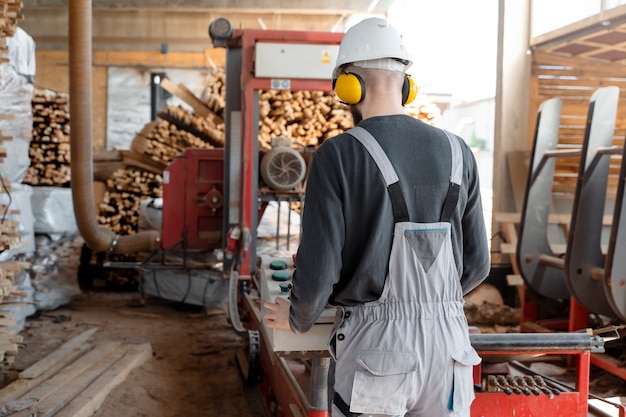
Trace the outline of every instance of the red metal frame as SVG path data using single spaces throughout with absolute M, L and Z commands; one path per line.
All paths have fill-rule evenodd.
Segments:
M 254 73 L 255 44 L 262 41 L 280 42 L 294 44 L 320 44 L 339 45 L 343 37 L 343 33 L 292 31 L 260 30 L 247 30 L 236 30 L 231 38 L 229 45 L 242 48 L 242 72 L 241 76 L 242 94 L 242 149 L 240 194 L 241 198 L 241 223 L 249 227 L 253 224 L 253 216 L 258 216 L 249 208 L 254 207 L 254 202 L 258 197 L 255 191 L 258 184 L 258 172 L 254 169 L 255 165 L 252 158 L 259 158 L 254 153 L 254 142 L 259 139 L 254 136 L 255 128 L 254 124 L 255 116 L 255 111 L 258 105 L 254 100 L 254 93 L 258 90 L 270 90 L 272 79 L 268 78 L 255 78 Z M 291 91 L 307 90 L 314 91 L 332 91 L 331 80 L 290 79 Z M 248 253 L 242 262 L 239 273 L 241 278 L 249 278 L 251 273 L 254 260 L 251 259 L 252 254 Z
M 561 331 L 575 332 L 588 328 L 588 319 L 589 311 L 577 302 L 574 297 L 570 297 L 570 310 L 568 319 L 542 320 L 536 322 L 536 307 L 534 303 L 530 303 L 525 300 L 522 301 L 520 331 L 542 331 L 546 332 Z M 626 381 L 626 370 L 620 361 L 602 353 L 594 353 L 590 355 L 590 364 L 606 371 Z
M 538 396 L 510 395 L 503 393 L 477 393 L 471 408 L 471 417 L 494 417 L 505 416 L 528 417 L 561 416 L 588 417 L 589 380 L 590 370 L 590 352 L 577 350 L 550 351 L 549 354 L 562 354 L 571 355 L 575 358 L 576 380 L 574 392 L 562 392 L 557 396 L 550 397 L 543 394 Z M 537 351 L 521 352 L 517 351 L 513 352 L 500 351 L 492 352 L 479 352 L 480 355 L 488 355 L 529 354 L 536 355 Z
M 588 417 L 588 409 L 590 362 L 591 353 L 587 350 L 564 349 L 546 352 L 548 354 L 572 356 L 576 372 L 575 391 L 571 392 L 562 391 L 559 395 L 549 396 L 544 394 L 530 396 L 500 393 L 478 392 L 471 408 L 471 417 L 500 417 L 505 416 L 528 417 L 562 416 L 575 417 Z M 261 339 L 259 356 L 261 373 L 259 388 L 264 399 L 267 410 L 272 410 L 277 417 L 326 417 L 325 411 L 312 411 L 306 398 L 308 393 L 303 391 L 302 386 L 306 387 L 307 382 L 293 374 L 299 372 L 289 367 L 289 358 L 279 358 L 266 343 L 259 316 L 257 300 L 250 296 L 244 296 L 244 308 L 251 314 L 247 315 L 250 328 L 259 331 Z M 500 355 L 504 358 L 511 355 L 536 355 L 542 352 L 513 350 L 515 351 L 478 351 L 482 357 Z M 480 364 L 475 371 L 475 375 L 480 375 Z

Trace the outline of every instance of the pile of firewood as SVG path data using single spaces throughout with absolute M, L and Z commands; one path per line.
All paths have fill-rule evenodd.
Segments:
M 405 112 L 409 115 L 413 117 L 417 118 L 428 124 L 435 125 L 439 122 L 441 115 L 441 111 L 438 106 L 433 103 L 426 100 L 423 98 L 419 97 L 414 101 L 405 106 Z
M 0 63 L 7 62 L 9 61 L 5 56 L 8 52 L 8 48 L 6 44 L 6 37 L 14 35 L 19 20 L 23 20 L 24 16 L 22 10 L 23 5 L 21 1 L 17 0 L 0 0 Z
M 65 187 L 69 186 L 71 177 L 70 162 L 70 134 L 69 111 L 69 95 L 46 90 L 36 89 L 32 98 L 33 115 L 33 134 L 29 149 L 31 163 L 26 173 L 23 183 L 36 186 L 56 186 Z
M 114 233 L 122 235 L 134 234 L 138 231 L 140 204 L 143 199 L 162 196 L 162 175 L 142 169 L 133 167 L 119 167 L 106 182 L 106 189 L 102 200 L 99 205 L 99 211 L 98 220 L 99 224 L 104 225 L 111 229 Z
M 353 126 L 353 122 L 347 107 L 334 99 L 331 93 L 316 91 L 284 91 L 270 90 L 262 93 L 260 97 L 260 108 L 259 145 L 265 149 L 271 149 L 271 137 L 287 137 L 304 146 L 310 146 L 317 147 L 323 140 L 343 132 Z
M 158 119 L 145 125 L 143 129 L 135 137 L 131 145 L 131 150 L 147 156 L 151 159 L 162 164 L 165 168 L 170 163 L 186 149 L 191 148 L 213 148 L 211 144 L 204 141 L 188 131 L 181 129 L 174 124 L 162 119 Z
M 212 118 L 208 117 L 199 116 L 180 106 L 167 106 L 165 110 L 158 113 L 160 118 L 168 121 L 175 126 L 192 135 L 189 138 L 189 146 L 202 147 L 207 147 L 207 143 L 211 147 L 223 147 L 225 139 L 224 124 L 223 120 L 217 116 Z

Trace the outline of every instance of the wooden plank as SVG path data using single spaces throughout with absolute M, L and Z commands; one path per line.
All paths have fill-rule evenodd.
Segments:
M 16 322 L 11 316 L 9 317 L 8 315 L 4 317 L 0 317 L 0 326 L 11 326 L 16 324 Z
M 160 86 L 166 90 L 179 98 L 192 107 L 195 113 L 200 116 L 205 117 L 209 116 L 211 112 L 207 106 L 185 87 L 181 88 L 181 84 L 175 85 L 167 78 L 163 78 L 160 84 Z
M 71 355 L 64 361 L 53 367 L 52 367 L 36 378 L 28 379 L 17 379 L 5 387 L 0 392 L 0 397 L 5 401 L 12 401 L 23 396 L 29 391 L 52 376 L 68 363 L 70 363 L 93 347 L 89 344 L 83 344 L 73 351 Z
M 42 401 L 39 401 L 35 406 L 31 408 L 31 412 L 35 412 L 38 417 L 53 417 L 68 404 L 86 388 L 90 385 L 125 355 L 126 349 L 116 342 L 108 342 L 118 346 L 103 357 L 96 361 L 87 369 L 79 375 L 72 379 L 60 389 L 51 396 Z
M 59 413 L 54 417 L 87 417 L 92 415 L 101 406 L 108 394 L 128 376 L 132 370 L 140 366 L 152 357 L 152 349 L 149 343 L 128 345 L 124 356 L 81 393 Z
M 91 337 L 98 329 L 95 327 L 84 332 L 65 343 L 61 347 L 23 371 L 19 375 L 20 378 L 25 379 L 31 379 L 39 376 L 49 369 L 55 366 L 60 362 L 63 361 L 75 351 Z
M 207 68 L 211 62 L 218 66 L 225 66 L 226 52 L 225 48 L 208 48 L 201 52 L 185 52 L 171 51 L 166 54 L 164 54 L 159 51 L 115 51 L 111 50 L 105 51 L 93 51 L 93 66 L 123 66 L 125 67 L 134 66 L 145 68 L 145 67 L 188 68 Z M 67 51 L 57 50 L 45 50 L 41 49 L 36 51 L 36 55 L 37 61 L 57 62 L 57 66 L 65 66 L 67 67 L 69 60 Z
M 0 342 L 0 351 L 1 351 L 7 354 L 15 356 L 18 352 L 18 344 L 14 343 L 12 343 Z
M 68 384 L 88 369 L 95 363 L 108 355 L 116 349 L 122 344 L 117 342 L 105 342 L 97 346 L 61 370 L 53 376 L 22 396 L 20 399 L 25 399 L 25 397 L 38 399 L 37 404 L 33 407 L 12 415 L 12 417 L 30 417 L 33 415 L 39 415 L 34 408 L 45 401 L 49 397 L 58 393 Z

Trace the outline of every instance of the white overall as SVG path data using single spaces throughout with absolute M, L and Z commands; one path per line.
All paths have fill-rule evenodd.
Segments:
M 470 344 L 467 321 L 463 309 L 463 298 L 458 271 L 455 264 L 451 242 L 451 226 L 448 221 L 456 205 L 463 169 L 461 150 L 458 140 L 446 132 L 452 149 L 452 171 L 450 191 L 439 223 L 418 223 L 410 222 L 395 170 L 377 141 L 364 129 L 357 127 L 350 131 L 369 151 L 385 178 L 393 203 L 396 220 L 388 274 L 382 295 L 377 301 L 358 306 L 340 308 L 332 336 L 330 352 L 335 360 L 333 417 L 348 416 L 409 416 L 414 417 L 469 416 L 474 394 L 472 366 L 480 363 L 480 358 Z

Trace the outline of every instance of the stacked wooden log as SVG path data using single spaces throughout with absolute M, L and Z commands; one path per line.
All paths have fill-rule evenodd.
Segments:
M 414 101 L 405 106 L 405 112 L 411 116 L 419 119 L 426 123 L 433 125 L 437 125 L 440 119 L 441 115 L 441 111 L 438 106 L 422 97 L 419 97 Z
M 22 11 L 23 5 L 21 1 L 17 0 L 0 0 L 0 63 L 8 62 L 8 58 L 5 56 L 8 52 L 8 48 L 6 44 L 6 37 L 11 36 L 14 34 L 19 21 L 24 18 Z
M 211 81 L 203 91 L 201 97 L 201 101 L 205 103 L 211 114 L 223 121 L 225 114 L 225 102 L 226 92 L 225 69 L 222 67 L 215 67 L 211 73 Z
M 159 119 L 145 125 L 135 137 L 131 145 L 131 151 L 148 158 L 163 169 L 186 149 L 224 147 L 225 75 L 223 68 L 215 68 L 211 81 L 199 98 L 182 84 L 176 85 L 166 77 L 160 82 L 162 87 L 185 102 L 190 109 L 180 106 L 170 106 L 158 113 Z M 303 147 L 316 148 L 326 139 L 341 133 L 354 126 L 348 107 L 336 101 L 331 92 L 270 90 L 259 93 L 259 146 L 261 150 L 270 150 L 272 138 L 277 136 L 291 138 L 294 143 Z M 106 181 L 107 188 L 100 210 L 99 220 L 101 224 L 111 227 L 118 233 L 134 233 L 136 229 L 137 210 L 141 199 L 161 196 L 162 189 L 159 185 L 160 176 L 146 180 L 153 185 L 141 190 L 128 190 L 127 185 L 145 181 L 136 167 L 126 167 Z M 438 108 L 422 100 L 419 105 L 408 108 L 406 113 L 432 124 L 438 119 Z
M 69 98 L 67 94 L 62 94 L 49 90 L 35 89 L 33 97 L 33 135 L 29 149 L 31 164 L 22 183 L 33 185 L 69 187 L 71 178 L 70 161 L 70 134 L 69 111 Z
M 336 101 L 330 93 L 318 91 L 286 91 L 270 90 L 262 93 L 260 97 L 260 110 L 259 142 L 262 149 L 271 149 L 271 137 L 287 137 L 304 146 L 311 146 L 316 147 L 324 140 L 343 132 L 353 126 L 353 121 L 346 106 Z
M 99 211 L 98 220 L 101 225 L 105 225 L 117 234 L 124 235 L 133 234 L 138 232 L 140 204 L 143 199 L 162 196 L 162 175 L 139 168 L 126 166 L 118 168 L 106 182 L 106 189 L 99 205 Z

